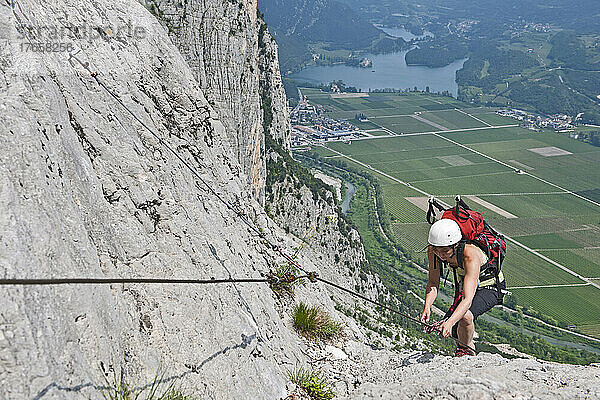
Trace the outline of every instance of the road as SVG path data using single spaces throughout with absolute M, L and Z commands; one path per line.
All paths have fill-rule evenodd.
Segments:
M 447 130 L 412 133 L 394 134 L 368 137 L 360 138 L 356 138 L 350 139 L 353 141 L 368 140 L 381 139 L 402 136 L 411 136 L 428 135 L 444 133 L 462 132 L 482 130 L 497 129 L 513 127 L 518 127 L 518 124 L 510 124 L 508 125 L 501 125 L 499 126 L 485 127 L 467 128 Z M 334 140 L 328 141 L 328 143 L 337 142 L 343 142 L 349 139 L 338 139 Z M 383 129 L 387 131 L 392 132 L 388 129 L 384 128 L 377 128 L 379 129 L 367 130 L 370 131 L 379 131 Z M 516 168 L 510 167 L 514 170 Z

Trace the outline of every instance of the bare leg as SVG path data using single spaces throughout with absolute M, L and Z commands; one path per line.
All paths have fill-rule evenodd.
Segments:
M 467 311 L 463 318 L 459 322 L 457 331 L 459 340 L 463 343 L 467 345 L 472 348 L 474 348 L 473 338 L 474 334 L 474 322 L 473 315 L 471 311 Z

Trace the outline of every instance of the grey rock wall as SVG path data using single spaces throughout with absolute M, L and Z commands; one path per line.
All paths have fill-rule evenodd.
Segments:
M 433 354 L 421 351 L 412 351 L 393 353 L 379 349 L 375 350 L 353 340 L 349 340 L 339 349 L 347 356 L 343 358 L 327 357 L 328 361 L 315 363 L 315 367 L 320 368 L 334 381 L 338 399 L 499 399 L 594 399 L 600 396 L 600 369 L 599 365 L 588 367 L 566 365 L 529 359 L 519 359 L 507 360 L 498 355 L 481 353 L 476 357 L 465 357 L 461 358 L 434 356 Z M 326 351 L 316 352 L 312 356 L 318 360 Z
M 260 87 L 263 112 L 271 117 L 265 119 L 264 123 L 267 128 L 268 133 L 284 150 L 289 152 L 291 147 L 291 129 L 288 104 L 283 85 L 279 65 L 278 48 L 276 43 L 269 31 L 265 22 L 259 19 L 259 57 L 258 62 L 260 73 Z
M 147 2 L 155 6 L 157 11 L 156 16 L 167 29 L 171 38 L 187 62 L 208 101 L 221 116 L 227 132 L 228 145 L 235 154 L 244 172 L 247 176 L 254 196 L 260 199 L 263 195 L 265 172 L 262 157 L 262 113 L 260 109 L 258 70 L 258 50 L 255 2 L 243 0 L 235 1 L 193 0 L 184 2 L 171 0 L 152 0 Z
M 261 92 L 267 94 L 273 100 L 269 104 L 269 112 L 273 117 L 270 132 L 289 148 L 289 114 L 279 71 L 276 45 L 268 33 L 259 28 L 265 23 L 257 18 L 256 1 L 236 0 L 230 1 L 196 0 L 183 2 L 170 0 L 146 0 L 155 8 L 158 19 L 168 29 L 170 36 L 190 66 L 208 101 L 221 116 L 226 129 L 230 145 L 248 178 L 253 196 L 260 201 L 264 202 L 265 169 L 263 119 Z
M 32 26 L 76 26 L 85 24 L 100 28 L 97 38 L 85 40 L 69 29 L 64 40 L 75 43 L 83 50 L 79 54 L 120 99 L 193 165 L 211 186 L 255 220 L 282 245 L 292 247 L 285 235 L 264 217 L 262 209 L 247 191 L 248 182 L 224 122 L 205 97 L 194 73 L 169 39 L 166 31 L 137 1 L 63 1 L 21 0 L 15 8 L 0 2 L 2 44 L 0 62 L 0 271 L 2 277 L 151 277 L 184 278 L 259 277 L 259 271 L 267 271 L 277 260 L 269 256 L 264 245 L 195 179 L 190 172 L 111 97 L 82 68 L 69 66 L 67 54 L 21 51 L 16 27 L 21 21 Z M 278 398 L 286 395 L 285 365 L 294 365 L 303 354 L 295 349 L 301 344 L 276 311 L 275 298 L 265 285 L 181 286 L 133 285 L 100 286 L 0 287 L 0 399 L 100 397 L 90 384 L 102 383 L 100 366 L 125 366 L 136 383 L 150 383 L 160 363 L 170 376 L 178 376 L 202 398 Z M 132 21 L 146 33 L 139 39 L 112 36 L 116 28 Z M 47 40 L 44 33 L 31 36 L 33 41 Z
M 337 206 L 333 199 L 334 194 L 326 191 L 327 197 L 316 197 L 308 187 L 290 177 L 283 182 L 277 182 L 272 186 L 273 194 L 269 202 L 270 207 L 269 214 L 277 224 L 293 235 L 304 240 L 303 250 L 311 247 L 318 255 L 319 262 L 324 262 L 334 266 L 338 275 L 347 275 L 352 281 L 352 288 L 358 284 L 365 289 L 375 290 L 375 286 L 360 282 L 359 277 L 361 264 L 366 260 L 359 233 L 344 222 L 339 220 L 340 216 L 336 210 Z

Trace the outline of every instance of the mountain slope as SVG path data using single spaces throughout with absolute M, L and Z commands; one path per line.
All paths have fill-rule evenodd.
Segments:
M 18 44 L 3 50 L 0 74 L 0 145 L 3 149 L 0 156 L 0 257 L 3 277 L 140 277 L 195 278 L 257 277 L 283 261 L 275 256 L 169 152 L 79 66 L 70 66 L 67 54 L 21 52 Z M 103 382 L 99 365 L 116 369 L 123 365 L 140 384 L 150 383 L 160 363 L 170 375 L 182 376 L 186 385 L 195 388 L 200 398 L 276 398 L 286 396 L 286 366 L 301 361 L 300 341 L 280 316 L 276 300 L 267 285 L 133 285 L 1 287 L 0 392 L 1 398 L 73 398 L 75 390 L 82 398 L 100 397 L 91 384 Z M 270 221 L 254 199 L 227 126 L 203 94 L 194 74 L 155 18 L 137 1 L 69 1 L 49 4 L 38 0 L 22 0 L 16 9 L 0 4 L 2 32 L 18 38 L 16 28 L 22 20 L 36 26 L 57 26 L 91 21 L 98 26 L 119 26 L 133 20 L 145 33 L 142 38 L 114 38 L 108 35 L 89 42 L 70 36 L 83 50 L 78 54 L 113 92 L 189 162 L 215 190 L 241 209 L 275 241 L 288 249 L 297 244 Z M 320 273 L 351 286 L 353 282 L 329 263 L 320 263 Z M 334 310 L 329 296 L 312 286 L 311 300 Z M 310 260 L 317 258 L 309 248 L 298 257 L 307 268 L 316 269 Z M 212 51 L 228 51 L 215 45 Z
M 378 39 L 382 32 L 367 22 L 357 13 L 353 11 L 347 6 L 339 2 L 330 0 L 262 0 L 258 5 L 259 9 L 264 13 L 266 21 L 276 34 L 276 37 L 280 36 L 295 37 L 306 42 L 327 42 L 333 48 L 361 49 L 369 46 L 374 40 Z

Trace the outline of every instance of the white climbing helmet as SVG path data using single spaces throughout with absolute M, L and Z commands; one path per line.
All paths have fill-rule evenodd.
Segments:
M 446 246 L 450 246 L 458 242 L 462 239 L 462 234 L 459 225 L 453 220 L 444 218 L 436 222 L 431 226 L 428 237 L 428 243 L 434 246 L 442 247 Z

